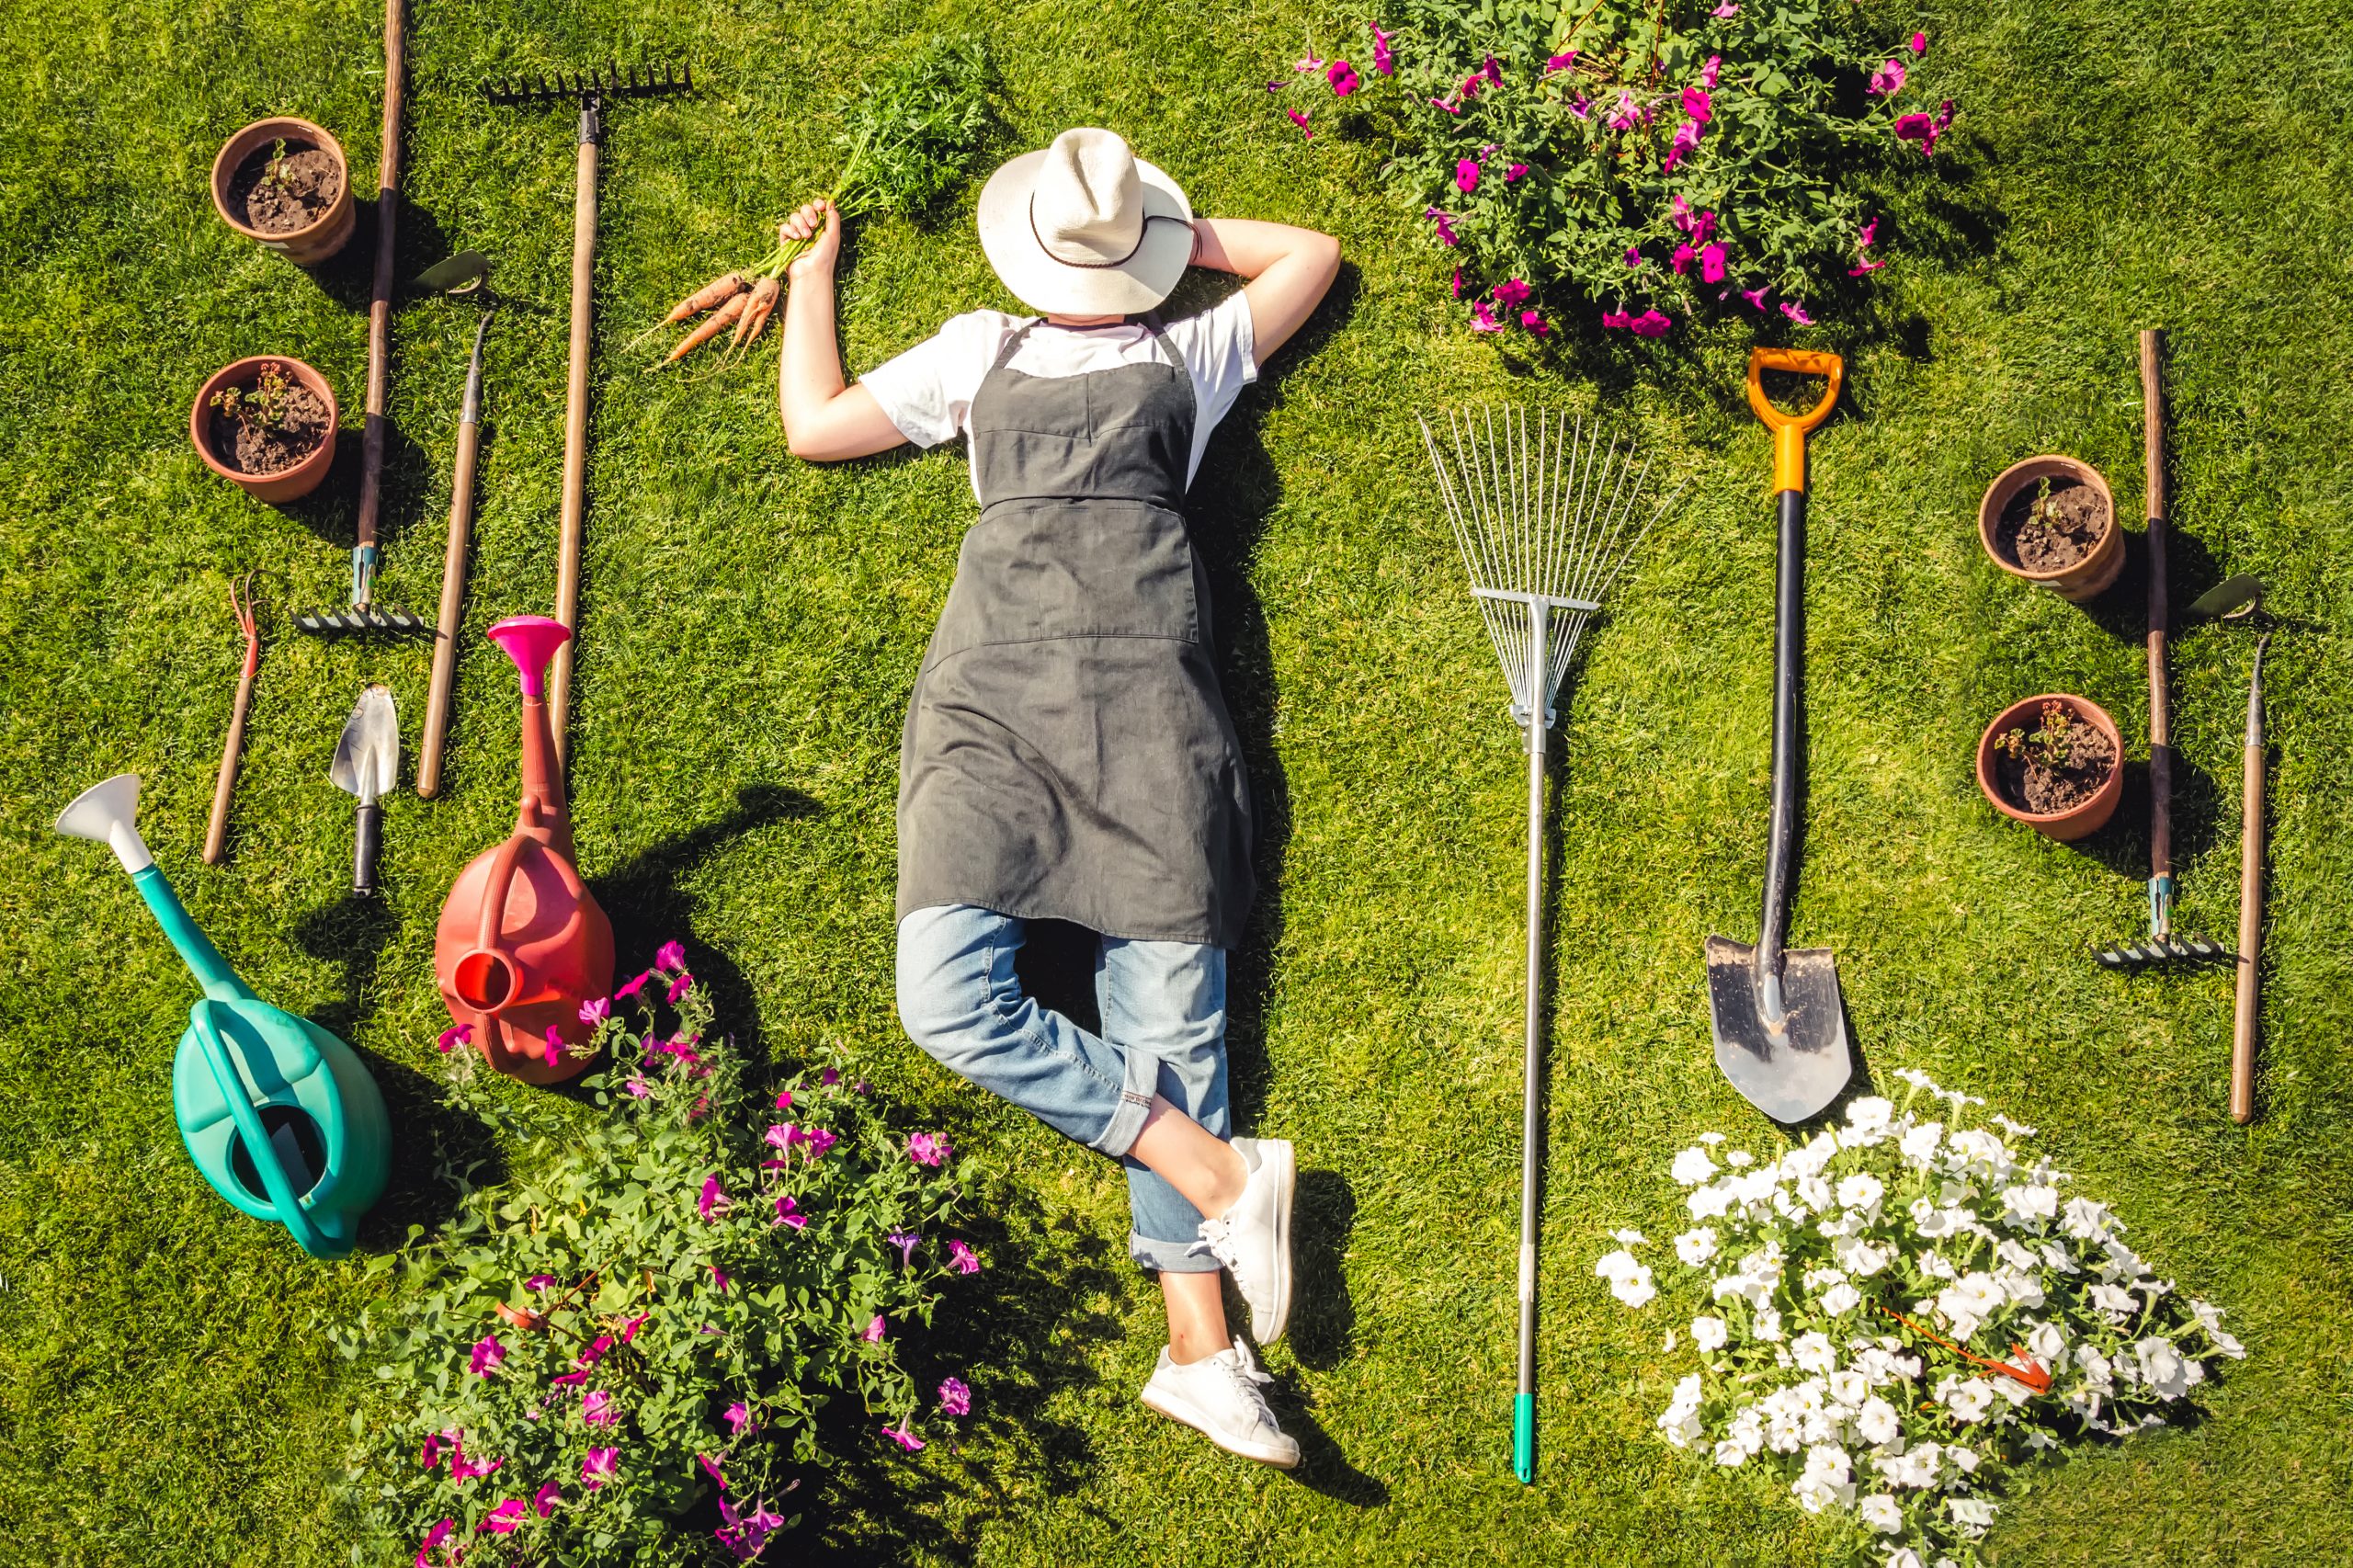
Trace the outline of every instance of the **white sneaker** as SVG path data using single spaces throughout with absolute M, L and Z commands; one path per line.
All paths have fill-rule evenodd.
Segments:
M 1227 1269 L 1252 1312 L 1252 1335 L 1261 1346 L 1279 1340 L 1287 1326 L 1292 1283 L 1290 1223 L 1296 1173 L 1293 1146 L 1285 1140 L 1234 1138 L 1229 1144 L 1245 1161 L 1248 1175 L 1243 1195 L 1224 1215 L 1202 1221 L 1190 1253 L 1209 1252 Z
M 1274 1380 L 1257 1368 L 1244 1342 L 1237 1338 L 1232 1349 L 1188 1365 L 1174 1363 L 1165 1346 L 1154 1373 L 1140 1395 L 1145 1406 L 1204 1433 L 1215 1445 L 1235 1455 L 1284 1469 L 1295 1468 L 1302 1460 L 1298 1441 L 1282 1432 L 1260 1389 Z

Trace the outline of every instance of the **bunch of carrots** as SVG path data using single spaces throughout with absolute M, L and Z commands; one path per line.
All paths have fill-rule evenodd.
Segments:
M 850 112 L 845 167 L 827 198 L 847 218 L 889 212 L 913 217 L 929 206 L 969 172 L 982 150 L 991 119 L 988 99 L 994 71 L 976 37 L 934 38 L 924 49 L 873 83 Z M 660 364 L 674 364 L 733 328 L 723 356 L 732 358 L 759 338 L 781 298 L 784 272 L 813 241 L 783 241 L 754 265 L 724 273 L 680 301 L 666 316 L 635 341 L 709 313 L 668 351 Z

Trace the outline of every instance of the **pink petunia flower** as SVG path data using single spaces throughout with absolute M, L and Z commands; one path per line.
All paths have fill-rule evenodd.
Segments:
M 1721 242 L 1704 245 L 1699 253 L 1702 281 L 1711 284 L 1722 282 L 1726 276 L 1726 247 Z
M 1494 299 L 1500 304 L 1506 307 L 1517 307 L 1531 297 L 1532 288 L 1523 280 L 1516 277 L 1497 285 L 1491 291 Z
M 1489 52 L 1484 58 L 1481 71 L 1492 84 L 1501 85 L 1504 80 L 1502 67 L 1495 56 Z
M 702 1187 L 697 1205 L 700 1217 L 707 1221 L 710 1221 L 716 1212 L 724 1212 L 730 1206 L 719 1175 L 715 1173 L 708 1176 Z
M 1630 130 L 1642 119 L 1645 118 L 1639 109 L 1630 91 L 1621 87 L 1617 113 L 1607 122 L 1610 129 L 1622 131 Z
M 1908 46 L 1912 53 L 1916 57 L 1924 54 L 1928 42 L 1925 31 L 1915 31 L 1909 40 Z
M 1529 165 L 1523 163 L 1511 163 L 1507 167 L 1503 177 L 1506 184 L 1510 184 L 1526 176 L 1529 171 Z
M 1325 62 L 1322 58 L 1313 56 L 1311 44 L 1309 54 L 1294 62 L 1292 68 L 1294 74 L 1302 74 L 1322 69 Z
M 821 1071 L 820 1080 L 821 1085 L 829 1087 L 838 1084 L 841 1074 L 837 1069 L 829 1066 Z
M 1664 336 L 1671 327 L 1671 318 L 1654 308 L 1629 321 L 1628 327 L 1638 335 L 1654 337 Z
M 718 1463 L 699 1452 L 696 1456 L 699 1464 L 702 1470 L 710 1475 L 719 1491 L 725 1492 L 727 1483 Z
M 1573 101 L 1570 106 L 1571 110 L 1581 119 L 1589 119 L 1593 111 L 1593 106 L 1590 99 L 1581 95 Z
M 808 1217 L 798 1212 L 795 1199 L 790 1196 L 779 1196 L 775 1201 L 777 1219 L 774 1223 L 782 1224 L 797 1230 L 804 1229 L 809 1222 Z
M 1455 95 L 1459 101 L 1466 102 L 1476 97 L 1485 85 L 1484 73 L 1475 72 L 1463 79 Z
M 650 1314 L 637 1314 L 624 1320 L 619 1327 L 618 1338 L 620 1343 L 627 1344 L 631 1342 L 644 1324 L 650 1321 Z
M 668 1003 L 675 1006 L 678 1001 L 691 991 L 694 983 L 691 975 L 682 972 L 667 988 L 665 998 Z
M 1670 266 L 1678 276 L 1685 273 L 1697 253 L 1688 243 L 1677 244 L 1670 258 Z
M 529 1506 L 520 1498 L 506 1500 L 493 1509 L 476 1528 L 476 1532 L 501 1535 L 511 1533 L 521 1526 L 529 1511 Z
M 1647 258 L 1643 256 L 1639 246 L 1630 246 L 1624 254 L 1625 265 L 1631 268 L 1638 268 L 1646 263 Z
M 658 949 L 654 960 L 654 967 L 657 971 L 684 972 L 685 968 L 685 952 L 681 943 L 674 939 L 666 941 Z
M 724 1293 L 729 1289 L 732 1278 L 725 1271 L 715 1265 L 710 1265 L 710 1270 L 713 1277 L 714 1288 Z
M 542 1292 L 556 1283 L 554 1277 L 544 1274 L 536 1274 L 524 1280 L 524 1288 L 534 1291 Z
M 633 1074 L 631 1078 L 625 1080 L 622 1085 L 623 1092 L 635 1098 L 642 1099 L 649 1097 L 652 1092 L 650 1084 L 641 1076 Z
M 1427 100 L 1433 107 L 1451 115 L 1459 115 L 1461 111 L 1460 103 L 1451 98 L 1433 97 Z
M 1425 210 L 1425 217 L 1434 220 L 1437 227 L 1437 236 L 1442 244 L 1451 247 L 1460 244 L 1459 237 L 1452 227 L 1452 215 L 1433 207 Z
M 1308 112 L 1294 108 L 1286 110 L 1287 117 L 1301 129 L 1305 139 L 1312 140 L 1314 132 L 1309 127 L 1310 117 Z
M 962 1239 L 951 1239 L 949 1244 L 949 1263 L 961 1273 L 968 1275 L 979 1272 L 983 1266 L 973 1250 Z
M 898 1429 L 886 1426 L 882 1430 L 882 1435 L 893 1440 L 908 1452 L 919 1451 L 926 1446 L 923 1440 L 913 1435 L 911 1431 Z
M 1546 62 L 1543 74 L 1548 74 L 1558 72 L 1573 70 L 1579 52 L 1572 50 L 1565 52 L 1550 56 Z
M 1869 80 L 1867 90 L 1870 95 L 1893 95 L 1904 86 L 1906 77 L 1906 68 L 1900 61 L 1891 58 L 1881 66 L 1873 72 Z
M 505 1358 L 506 1351 L 503 1345 L 494 1334 L 490 1334 L 475 1343 L 472 1348 L 469 1369 L 473 1375 L 485 1377 L 495 1371 Z
M 1686 120 L 1678 124 L 1673 137 L 1668 153 L 1662 165 L 1662 172 L 1671 172 L 1683 157 L 1695 151 L 1700 139 L 1701 128 L 1697 122 Z
M 414 1568 L 428 1568 L 428 1556 L 442 1546 L 458 1525 L 455 1518 L 444 1517 L 428 1530 L 415 1556 Z
M 1460 191 L 1467 195 L 1476 191 L 1480 178 L 1480 167 L 1476 161 L 1468 158 L 1458 160 L 1454 182 Z
M 1551 329 L 1539 312 L 1529 309 L 1520 314 L 1520 325 L 1533 335 L 1540 338 L 1549 336 Z
M 1701 85 L 1711 90 L 1717 85 L 1722 66 L 1722 55 L 1711 55 L 1703 66 L 1700 74 Z
M 1459 267 L 1453 269 L 1449 289 L 1451 298 L 1458 300 L 1461 299 L 1464 286 L 1461 272 Z
M 1386 75 L 1393 74 L 1395 59 L 1389 43 L 1393 35 L 1383 31 L 1377 24 L 1368 23 L 1374 41 L 1374 68 L 1377 74 Z
M 552 1062 L 558 1059 L 566 1048 L 557 1026 L 550 1025 L 544 1031 L 546 1045 L 546 1060 Z
M 740 1438 L 748 1431 L 756 1432 L 758 1428 L 745 1402 L 739 1399 L 729 1406 L 723 1413 L 723 1417 L 730 1425 L 733 1437 Z
M 542 1519 L 552 1516 L 560 1492 L 560 1484 L 552 1480 L 544 1483 L 533 1496 L 533 1508 Z
M 911 1267 L 912 1250 L 921 1241 L 918 1233 L 894 1231 L 887 1235 L 886 1242 L 900 1248 L 903 1256 L 903 1267 Z
M 503 1459 L 484 1460 L 468 1458 L 460 1449 L 452 1458 L 449 1474 L 452 1483 L 462 1485 L 465 1482 L 490 1474 L 502 1468 L 505 1462 Z
M 1779 308 L 1783 314 L 1799 325 L 1807 325 L 1813 324 L 1813 319 L 1805 311 L 1802 303 L 1797 301 L 1782 301 Z
M 617 1475 L 618 1449 L 614 1447 L 590 1448 L 582 1462 L 581 1476 L 584 1486 L 592 1491 L 599 1488 Z
M 1621 311 L 1605 311 L 1600 317 L 1604 327 L 1609 329 L 1617 329 L 1630 327 L 1633 317 Z
M 654 977 L 654 971 L 650 970 L 642 972 L 615 989 L 611 999 L 616 1000 L 636 997 L 646 983 Z
M 1700 87 L 1687 86 L 1681 90 L 1680 100 L 1684 114 L 1694 122 L 1704 125 L 1712 119 L 1711 99 L 1709 92 Z
M 455 1048 L 470 1044 L 473 1035 L 473 1027 L 470 1024 L 460 1023 L 440 1032 L 437 1039 L 437 1050 L 440 1052 L 446 1054 Z
M 878 1313 L 860 1335 L 864 1341 L 870 1343 L 878 1343 L 883 1339 L 887 1331 L 887 1320 Z
M 952 1152 L 947 1139 L 931 1133 L 919 1132 L 910 1135 L 907 1143 L 907 1153 L 915 1163 L 929 1167 L 938 1167 Z
M 1740 6 L 1726 0 L 1712 10 L 1711 16 L 1722 19 L 1729 18 L 1739 14 Z
M 1344 97 L 1354 92 L 1359 84 L 1358 74 L 1346 60 L 1334 60 L 1324 74 L 1336 96 Z
M 586 1394 L 583 1403 L 583 1419 L 590 1425 L 600 1426 L 610 1425 L 618 1421 L 620 1414 L 609 1392 L 603 1390 L 593 1390 Z
M 1924 157 L 1932 157 L 1936 142 L 1950 124 L 1954 107 L 1951 100 L 1944 100 L 1936 117 L 1915 112 L 1898 117 L 1893 125 L 1894 133 L 1899 140 L 1921 142 Z
M 585 1348 L 575 1359 L 575 1367 L 585 1369 L 594 1365 L 617 1343 L 613 1336 L 608 1335 L 598 1335 L 591 1344 Z
M 962 1416 L 969 1413 L 971 1405 L 971 1392 L 968 1386 L 960 1380 L 952 1376 L 944 1380 L 938 1390 L 939 1407 L 947 1415 Z
M 604 1021 L 610 1014 L 610 997 L 584 1001 L 577 1013 L 581 1021 L 593 1027 Z
M 1752 308 L 1761 311 L 1765 308 L 1766 299 L 1769 292 L 1769 286 L 1762 286 L 1753 290 L 1740 290 L 1743 297 L 1751 304 Z
M 1502 332 L 1503 324 L 1495 316 L 1491 303 L 1482 301 L 1475 306 L 1472 314 L 1472 328 L 1474 332 L 1490 334 Z

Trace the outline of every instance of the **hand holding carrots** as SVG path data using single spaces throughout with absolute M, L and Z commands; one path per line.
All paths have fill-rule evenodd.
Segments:
M 806 278 L 831 278 L 838 255 L 842 232 L 841 215 L 832 200 L 822 198 L 806 203 L 779 224 L 779 251 L 799 247 L 800 253 L 786 267 L 787 276 L 795 283 Z

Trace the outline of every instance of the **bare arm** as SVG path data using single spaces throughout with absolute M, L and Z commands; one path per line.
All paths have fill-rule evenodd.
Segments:
M 816 238 L 813 245 L 789 267 L 779 367 L 779 407 L 789 449 L 793 455 L 811 461 L 836 461 L 881 452 L 906 441 L 864 385 L 845 385 L 835 336 L 835 270 L 840 246 L 841 217 L 829 202 L 810 202 L 789 218 L 780 228 L 781 239 Z
M 1336 239 L 1313 231 L 1276 222 L 1229 219 L 1198 219 L 1194 225 L 1198 237 L 1194 265 L 1238 275 L 1248 280 L 1243 291 L 1250 311 L 1256 358 L 1261 366 L 1304 324 L 1336 277 L 1341 254 Z

